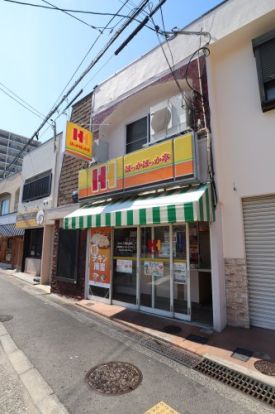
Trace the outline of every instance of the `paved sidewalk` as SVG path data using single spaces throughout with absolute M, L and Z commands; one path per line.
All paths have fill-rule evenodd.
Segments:
M 166 341 L 179 347 L 215 361 L 275 387 L 275 376 L 269 376 L 261 374 L 254 366 L 255 362 L 260 359 L 267 359 L 275 362 L 275 331 L 258 328 L 242 329 L 244 328 L 226 328 L 222 333 L 214 332 L 210 329 L 200 327 L 187 323 L 157 316 L 142 313 L 125 308 L 121 306 L 110 305 L 89 300 L 82 300 L 75 303 L 81 307 L 134 329 Z M 240 360 L 232 357 L 232 353 L 237 348 L 242 348 L 253 352 L 253 356 L 246 362 Z M 176 334 L 170 334 L 163 332 L 166 326 L 178 326 L 182 330 Z M 203 344 L 187 339 L 188 335 L 195 335 L 201 338 L 206 338 L 207 343 Z
M 30 397 L 24 388 L 16 373 L 12 367 L 1 345 L 0 346 L 0 382 L 1 386 L 0 401 L 0 412 L 7 414 L 38 414 L 38 411 L 34 407 L 31 401 Z

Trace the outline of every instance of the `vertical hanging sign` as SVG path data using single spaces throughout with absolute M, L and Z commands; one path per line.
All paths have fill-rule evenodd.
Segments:
M 111 246 L 111 228 L 106 227 L 104 228 L 95 228 L 91 229 L 90 259 L 90 267 L 89 284 L 95 286 L 107 288 L 111 287 L 110 286 L 110 280 Z
M 70 155 L 89 161 L 92 159 L 92 140 L 93 142 L 92 132 L 76 124 L 71 122 L 67 122 L 66 137 L 65 152 Z

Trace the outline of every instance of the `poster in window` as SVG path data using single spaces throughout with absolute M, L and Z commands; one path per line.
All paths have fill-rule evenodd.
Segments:
M 116 261 L 116 271 L 120 273 L 132 274 L 132 260 L 128 260 L 118 259 Z
M 144 261 L 144 275 L 146 276 L 163 277 L 164 273 L 164 263 L 162 262 Z
M 179 282 L 186 283 L 187 279 L 186 263 L 180 262 L 174 262 L 174 280 Z
M 95 286 L 107 288 L 111 287 L 110 286 L 110 275 L 111 241 L 111 228 L 101 228 L 97 229 L 91 229 L 90 259 L 90 267 L 89 284 Z

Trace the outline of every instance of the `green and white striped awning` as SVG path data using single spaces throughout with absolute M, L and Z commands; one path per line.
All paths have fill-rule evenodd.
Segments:
M 203 221 L 208 222 L 213 220 L 213 212 L 209 185 L 199 186 L 201 187 L 184 190 L 158 193 L 153 196 L 143 196 L 121 200 L 107 204 L 101 205 L 85 206 L 75 211 L 64 218 L 62 226 L 66 229 L 82 229 L 96 227 L 108 227 L 158 224 Z

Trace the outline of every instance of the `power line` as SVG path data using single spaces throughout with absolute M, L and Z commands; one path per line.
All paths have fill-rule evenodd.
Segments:
M 73 73 L 69 80 L 66 84 L 62 91 L 59 95 L 57 99 L 52 107 L 53 108 L 62 96 L 64 92 L 67 88 L 83 63 L 86 59 L 89 54 L 102 35 L 102 33 L 100 33 L 97 37 L 93 43 L 89 48 L 85 55 Z M 122 6 L 118 9 L 117 13 L 113 16 L 111 18 L 107 23 L 104 28 L 103 31 L 104 33 L 104 29 L 113 21 L 128 2 L 130 0 L 125 0 Z M 54 122 L 61 116 L 64 111 L 63 111 L 55 118 Z M 43 133 L 43 135 L 49 130 L 49 126 Z M 90 81 L 82 88 L 85 89 L 87 85 Z
M 20 152 L 8 166 L 6 170 L 7 172 L 11 166 L 15 163 L 18 156 L 23 153 L 28 146 L 38 134 L 43 127 L 46 123 L 59 108 L 63 103 L 67 99 L 71 93 L 79 84 L 83 79 L 107 51 L 120 35 L 129 25 L 140 13 L 141 11 L 150 0 L 143 0 L 140 4 L 138 8 L 132 12 L 129 16 L 127 21 L 122 25 L 120 29 L 116 32 L 105 46 L 97 55 L 92 61 L 81 75 L 70 88 L 67 92 L 49 113 L 46 117 Z M 167 1 L 163 0 L 161 1 Z
M 30 105 L 21 98 L 6 87 L 0 82 L 1 85 L 5 87 L 2 88 L 0 85 L 0 90 L 9 97 L 27 110 L 33 114 L 41 119 L 44 119 L 44 115 L 43 115 Z M 9 91 L 12 93 L 7 92 L 7 91 L 8 90 Z M 5 90 L 5 89 L 3 88 L 6 88 L 7 90 Z M 18 100 L 17 98 L 18 96 Z
M 51 10 L 59 10 L 59 11 L 75 13 L 86 14 L 102 16 L 106 16 L 121 17 L 126 18 L 127 16 L 128 15 L 105 12 L 99 12 L 84 10 L 57 8 L 48 6 L 44 6 L 39 4 L 24 2 L 19 1 L 15 0 L 3 0 L 3 1 L 20 5 L 41 8 Z
M 63 10 L 55 5 L 45 0 L 42 0 L 44 3 L 49 5 L 53 8 L 64 13 L 65 14 L 78 21 L 89 27 L 94 30 L 98 30 L 101 34 L 101 29 L 92 25 L 91 25 L 85 21 L 79 18 L 64 10 Z
M 159 2 L 150 12 L 139 24 L 134 30 L 125 40 L 119 47 L 115 52 L 115 55 L 118 55 L 125 47 L 139 32 L 146 24 L 149 20 L 159 9 L 166 1 L 167 0 L 160 0 Z

